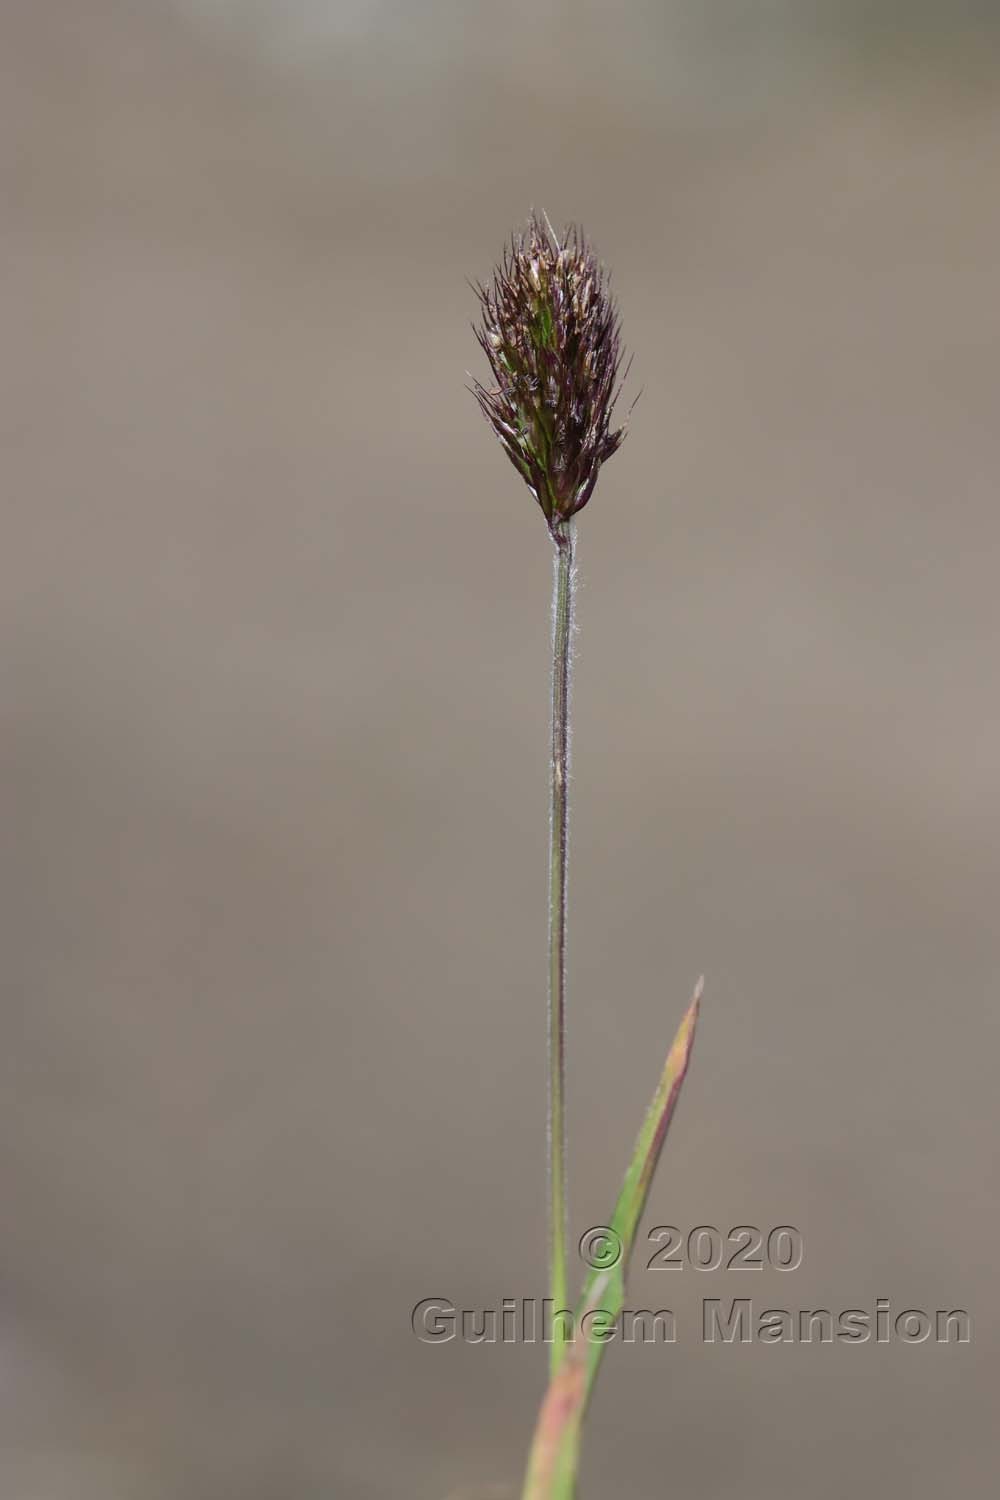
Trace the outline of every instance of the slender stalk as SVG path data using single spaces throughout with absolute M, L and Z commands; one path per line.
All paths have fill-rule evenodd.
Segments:
M 550 1293 L 555 1311 L 567 1307 L 565 1069 L 565 1013 L 568 823 L 568 787 L 570 715 L 571 643 L 573 616 L 575 525 L 570 520 L 554 524 L 551 529 L 555 548 L 553 588 L 553 632 L 550 839 L 550 862 L 548 915 L 549 963 L 548 1021 L 548 1114 L 550 1225 Z M 551 1345 L 551 1374 L 559 1369 L 565 1344 L 557 1337 Z M 561 1331 L 563 1320 L 555 1320 Z

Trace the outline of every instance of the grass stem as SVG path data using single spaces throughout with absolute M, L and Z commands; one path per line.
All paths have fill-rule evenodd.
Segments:
M 548 904 L 549 973 L 548 1008 L 548 1109 L 550 1225 L 550 1294 L 556 1311 L 568 1305 L 566 1238 L 567 1226 L 565 1090 L 565 1021 L 568 825 L 568 784 L 570 729 L 571 642 L 573 618 L 575 526 L 572 519 L 552 526 L 554 544 L 551 778 L 549 899 Z M 558 1370 L 565 1348 L 558 1339 L 551 1346 L 551 1374 Z

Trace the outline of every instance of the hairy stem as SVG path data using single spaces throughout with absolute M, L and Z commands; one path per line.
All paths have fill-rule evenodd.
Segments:
M 571 642 L 573 611 L 575 526 L 571 520 L 552 525 L 554 544 L 552 710 L 549 897 L 548 908 L 549 966 L 548 1021 L 548 1115 L 550 1215 L 550 1294 L 556 1311 L 567 1306 L 565 1118 L 565 1006 L 568 831 L 568 775 L 569 761 Z M 563 1358 L 564 1346 L 558 1335 L 551 1346 L 551 1370 L 554 1375 Z

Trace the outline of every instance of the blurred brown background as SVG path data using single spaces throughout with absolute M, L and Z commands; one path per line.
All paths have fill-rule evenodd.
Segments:
M 591 1418 L 582 1494 L 626 1499 L 989 1493 L 996 1472 L 997 970 L 1000 562 L 1000 93 L 993 6 L 516 1 L 500 5 L 361 0 L 3 0 L 0 66 L 4 511 L 2 564 L 3 1036 L 0 1102 L 0 1491 L 11 1500 L 426 1500 L 514 1493 L 543 1377 L 540 1348 L 421 1346 L 408 1328 L 411 1305 L 432 1294 L 472 1308 L 542 1292 L 548 546 L 542 523 L 462 387 L 476 358 L 470 289 L 531 205 L 584 222 L 613 268 L 643 400 L 583 522 L 571 905 L 571 1162 L 574 1231 L 606 1220 L 638 1119 L 693 979 L 708 975 L 702 1036 L 646 1222 L 800 1227 L 806 1260 L 794 1275 L 636 1271 L 630 1302 L 676 1309 L 677 1346 L 611 1350 Z M 703 1347 L 697 1311 L 704 1296 L 752 1296 L 759 1306 L 965 1307 L 974 1338 L 968 1347 Z

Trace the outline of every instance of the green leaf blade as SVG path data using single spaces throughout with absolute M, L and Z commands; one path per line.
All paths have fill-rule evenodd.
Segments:
M 521 1500 L 572 1500 L 575 1491 L 583 1418 L 605 1348 L 605 1340 L 582 1337 L 579 1331 L 585 1317 L 599 1310 L 616 1320 L 624 1307 L 626 1275 L 638 1225 L 690 1060 L 704 984 L 700 979 L 671 1046 L 658 1084 L 637 1139 L 610 1225 L 620 1240 L 621 1253 L 614 1267 L 589 1271 L 575 1313 L 576 1338 L 567 1347 L 541 1404 Z

